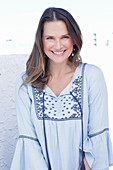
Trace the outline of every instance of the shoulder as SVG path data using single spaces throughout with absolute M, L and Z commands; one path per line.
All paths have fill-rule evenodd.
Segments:
M 28 88 L 29 84 L 24 85 L 21 87 L 21 86 L 26 79 L 27 77 L 27 75 L 25 71 L 23 72 L 17 77 L 16 82 L 16 89 L 20 90 L 21 89 L 23 90 Z
M 21 87 L 21 85 L 24 81 L 25 78 L 24 77 L 26 76 L 26 72 L 25 71 L 23 72 L 19 75 L 17 76 L 16 81 L 16 85 L 20 85 Z
M 24 99 L 24 98 L 28 97 L 26 98 L 32 99 L 32 84 L 30 83 L 28 83 L 24 85 L 22 85 L 28 76 L 27 76 L 26 72 L 22 72 L 17 78 L 16 80 L 15 93 L 18 98 L 19 96 Z
M 87 64 L 85 70 L 85 74 L 84 75 L 88 84 L 89 87 L 92 87 L 90 86 L 101 89 L 104 88 L 105 89 L 106 88 L 106 84 L 104 75 L 102 70 L 98 66 L 91 64 Z
M 87 73 L 90 73 L 88 74 L 93 73 L 97 74 L 100 73 L 101 75 L 102 71 L 101 68 L 98 67 L 98 66 L 91 64 L 86 64 L 86 69 Z
M 86 64 L 86 69 L 85 73 L 86 77 L 92 80 L 99 79 L 103 79 L 104 77 L 103 71 L 101 70 L 102 69 L 97 66 L 92 64 Z

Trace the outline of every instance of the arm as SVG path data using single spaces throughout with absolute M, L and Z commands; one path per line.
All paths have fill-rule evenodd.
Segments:
M 87 161 L 91 169 L 103 169 L 109 168 L 109 166 L 112 162 L 113 161 L 113 157 L 111 143 L 109 136 L 109 130 L 108 111 L 108 101 L 107 90 L 105 81 L 104 76 L 101 70 L 98 68 L 94 66 L 90 66 L 92 67 L 88 70 L 88 76 L 87 78 L 89 86 L 88 93 L 89 114 L 88 127 L 88 140 L 91 146 L 92 150 L 93 151 L 91 151 L 94 158 L 94 161 L 92 165 L 87 153 L 85 155 Z
M 113 166 L 113 155 L 112 146 L 109 134 L 109 130 L 108 113 L 108 105 L 107 90 L 106 85 L 102 71 L 97 67 L 93 65 L 87 65 L 86 70 L 86 76 L 85 78 L 86 82 L 85 87 L 88 88 L 88 109 L 89 107 L 88 114 L 88 124 L 86 128 L 87 128 L 87 135 L 84 140 L 84 148 L 85 158 L 87 162 L 87 163 L 92 170 L 97 170 L 95 169 L 102 170 L 100 169 L 107 170 L 109 169 L 109 166 Z M 80 146 L 80 151 L 82 147 L 83 146 Z
M 48 170 L 47 164 L 43 154 L 42 149 L 37 137 L 32 120 L 31 119 L 31 111 L 30 113 L 31 107 L 31 100 L 28 91 L 28 85 L 23 86 L 20 88 L 21 83 L 22 85 L 22 79 L 21 77 L 17 79 L 16 88 L 16 104 L 17 116 L 18 124 L 19 136 L 20 136 L 18 140 L 14 156 L 11 168 L 11 170 L 26 170 L 30 169 L 37 170 Z

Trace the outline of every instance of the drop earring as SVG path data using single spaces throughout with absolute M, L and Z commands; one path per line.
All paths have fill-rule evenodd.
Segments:
M 47 57 L 45 53 L 44 54 L 44 58 L 46 58 Z
M 75 48 L 73 48 L 72 55 L 71 53 L 72 57 L 74 57 L 75 53 Z

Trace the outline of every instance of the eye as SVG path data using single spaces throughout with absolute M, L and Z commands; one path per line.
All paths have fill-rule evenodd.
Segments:
M 67 39 L 71 37 L 67 36 L 63 36 L 63 38 L 66 38 Z
M 50 40 L 54 39 L 52 38 L 54 37 L 48 37 L 45 39 Z

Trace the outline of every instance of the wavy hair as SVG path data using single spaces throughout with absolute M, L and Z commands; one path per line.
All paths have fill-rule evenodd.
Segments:
M 71 37 L 74 44 L 74 56 L 72 55 L 69 56 L 69 59 L 70 63 L 74 64 L 75 66 L 82 62 L 82 60 L 80 56 L 80 52 L 82 45 L 82 36 L 81 31 L 77 23 L 73 17 L 69 12 L 64 9 L 60 8 L 50 7 L 45 10 L 40 19 L 38 27 L 36 32 L 35 39 L 35 40 L 32 51 L 26 64 L 26 74 L 27 76 L 22 85 L 24 85 L 28 83 L 32 83 L 32 86 L 38 88 L 38 90 L 42 90 L 44 87 L 44 86 L 48 81 L 48 76 L 49 78 L 48 71 L 48 57 L 44 55 L 42 38 L 44 25 L 45 22 L 57 21 L 58 20 L 64 21 L 67 27 L 69 33 Z

